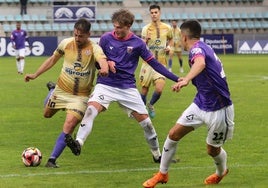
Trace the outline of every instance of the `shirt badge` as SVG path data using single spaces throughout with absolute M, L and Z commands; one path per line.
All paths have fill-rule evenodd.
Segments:
M 127 53 L 132 53 L 133 49 L 133 47 L 132 46 L 128 46 L 127 49 Z

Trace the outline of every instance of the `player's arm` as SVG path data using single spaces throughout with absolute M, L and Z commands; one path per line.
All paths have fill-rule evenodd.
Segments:
M 95 57 L 96 61 L 95 65 L 99 72 L 99 75 L 103 76 L 107 76 L 109 72 L 109 68 L 106 55 L 104 53 L 100 45 L 94 43 L 93 46 L 93 53 Z
M 151 34 L 148 30 L 147 26 L 143 27 L 141 34 L 141 37 L 143 41 L 144 41 L 147 45 L 148 43 L 151 38 Z
M 179 77 L 172 73 L 173 72 L 167 71 L 169 70 L 154 58 L 152 58 L 146 62 L 156 71 L 163 75 L 169 79 L 175 81 L 173 82 L 177 82 L 179 79 Z
M 174 44 L 173 39 L 170 39 L 167 43 L 167 45 L 165 49 L 166 52 L 169 52 L 172 48 L 173 46 L 174 48 Z
M 199 56 L 194 59 L 194 62 L 188 74 L 184 77 L 179 78 L 179 82 L 177 83 L 172 87 L 173 91 L 175 91 L 179 92 L 181 88 L 188 85 L 190 81 L 202 72 L 205 68 L 206 64 L 205 65 L 205 60 L 203 56 Z
M 170 51 L 173 46 L 174 48 L 174 43 L 173 39 L 174 37 L 172 31 L 172 30 L 170 27 L 169 30 L 167 34 L 167 45 L 165 49 L 166 52 L 169 52 Z
M 15 40 L 13 33 L 12 33 L 10 37 L 10 38 L 12 45 L 13 48 L 16 49 L 16 45 Z
M 35 73 L 31 74 L 26 74 L 24 79 L 26 83 L 27 82 L 31 80 L 33 80 L 48 70 L 56 64 L 61 57 L 60 55 L 54 55 L 54 54 L 51 56 L 43 62 L 43 64 L 39 67 Z
M 29 38 L 26 33 L 25 41 L 28 43 L 27 48 L 28 46 L 31 50 L 31 46 L 29 40 Z
M 99 59 L 96 63 L 97 63 L 97 68 L 99 72 L 99 75 L 103 76 L 107 76 L 109 72 L 109 68 L 107 60 L 104 58 Z

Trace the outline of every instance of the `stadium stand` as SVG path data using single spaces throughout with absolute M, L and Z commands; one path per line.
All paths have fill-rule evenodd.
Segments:
M 143 26 L 150 20 L 148 10 L 148 5 L 155 3 L 159 4 L 162 8 L 162 20 L 168 23 L 174 19 L 179 21 L 179 23 L 187 19 L 196 19 L 200 21 L 206 34 L 229 33 L 233 33 L 234 31 L 239 34 L 263 33 L 267 34 L 268 28 L 268 0 L 136 0 L 135 2 L 130 0 L 99 0 L 95 1 L 89 0 L 69 0 L 67 1 L 61 0 L 72 6 L 79 5 L 92 5 L 96 6 L 96 21 L 92 23 L 92 35 L 99 36 L 104 32 L 112 29 L 111 16 L 112 12 L 117 9 L 123 7 L 133 10 L 136 19 L 133 25 L 133 31 L 139 35 Z M 53 33 L 58 36 L 62 36 L 69 32 L 71 33 L 73 29 L 73 23 L 62 22 L 60 23 L 53 23 L 53 0 L 29 0 L 28 14 L 21 16 L 19 13 L 19 0 L 0 0 L 1 11 L 0 14 L 0 22 L 7 37 L 15 26 L 15 21 L 22 21 L 30 35 L 42 36 L 46 36 Z M 129 6 L 132 2 L 133 6 Z

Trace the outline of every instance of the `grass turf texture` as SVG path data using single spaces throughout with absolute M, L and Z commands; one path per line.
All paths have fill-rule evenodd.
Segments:
M 0 111 L 1 138 L 0 145 L 0 187 L 66 187 L 81 187 L 130 188 L 142 187 L 142 183 L 158 170 L 159 165 L 153 163 L 152 158 L 140 127 L 134 120 L 128 118 L 116 103 L 111 105 L 109 110 L 97 117 L 93 131 L 85 144 L 79 157 L 74 156 L 67 147 L 57 162 L 61 167 L 57 169 L 49 169 L 44 167 L 54 145 L 55 141 L 62 129 L 62 125 L 65 117 L 65 112 L 59 112 L 51 119 L 43 119 L 43 101 L 47 93 L 46 83 L 51 80 L 55 81 L 61 69 L 60 63 L 34 81 L 27 83 L 23 82 L 23 76 L 16 73 L 15 59 L 11 57 L 1 57 L 0 64 L 1 68 L 0 77 L 1 98 Z M 267 153 L 268 131 L 267 123 L 268 103 L 267 95 L 268 91 L 268 55 L 227 55 L 220 57 L 224 65 L 235 107 L 235 130 L 233 140 L 226 143 L 224 147 L 228 154 L 228 164 L 230 172 L 217 187 L 266 187 L 268 183 L 267 177 L 268 171 Z M 165 185 L 159 185 L 158 187 L 174 188 L 179 187 L 204 187 L 203 180 L 215 170 L 212 159 L 207 155 L 205 142 L 206 128 L 202 127 L 184 138 L 179 144 L 176 156 L 180 158 L 180 163 L 172 164 L 170 170 L 170 181 Z M 155 106 L 156 116 L 153 121 L 157 131 L 162 150 L 163 144 L 169 130 L 173 125 L 182 111 L 190 104 L 195 93 L 195 88 L 191 85 L 176 94 L 169 89 L 173 83 L 169 80 L 161 99 Z M 24 149 L 31 146 L 39 147 L 43 155 L 43 161 L 39 167 L 28 168 L 23 165 L 21 159 L 21 154 Z M 26 57 L 25 73 L 33 72 L 47 57 Z M 176 74 L 180 74 L 177 61 L 172 64 Z M 188 73 L 187 57 L 184 55 L 184 70 Z

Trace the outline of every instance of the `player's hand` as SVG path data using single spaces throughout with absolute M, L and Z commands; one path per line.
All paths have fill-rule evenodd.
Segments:
M 36 74 L 26 74 L 24 78 L 25 83 L 26 82 L 30 82 L 28 81 L 33 80 L 37 77 Z
M 108 76 L 109 72 L 109 71 L 108 67 L 102 67 L 104 68 L 100 68 L 99 71 L 99 75 L 102 76 Z
M 165 52 L 169 52 L 171 49 L 172 48 L 168 45 L 165 49 Z
M 180 77 L 178 80 L 178 82 L 172 86 L 172 90 L 176 92 L 178 92 L 182 89 L 180 88 L 187 86 L 189 84 L 189 80 L 188 79 L 184 77 Z
M 117 73 L 116 72 L 115 62 L 113 61 L 107 61 L 109 66 L 109 70 L 113 73 Z

